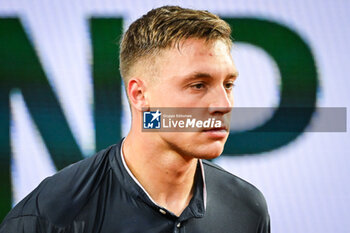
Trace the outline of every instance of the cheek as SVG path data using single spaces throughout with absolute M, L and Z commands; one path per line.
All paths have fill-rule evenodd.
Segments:
M 192 107 L 197 106 L 201 101 L 201 97 L 200 99 L 199 95 L 194 95 L 187 92 L 179 87 L 168 85 L 158 85 L 153 87 L 149 91 L 149 97 L 148 99 L 151 106 L 156 107 Z
M 160 88 L 156 90 L 152 90 L 152 94 L 150 94 L 149 98 L 149 102 L 151 106 L 156 107 L 167 107 L 174 106 L 174 103 L 176 103 L 179 101 L 179 97 L 180 95 L 172 90 Z
M 170 100 L 173 105 L 173 106 L 182 107 L 194 107 L 198 106 L 199 103 L 200 105 L 200 100 L 198 97 L 191 95 L 186 95 L 186 93 L 179 93 L 175 94 L 173 93 L 171 98 Z

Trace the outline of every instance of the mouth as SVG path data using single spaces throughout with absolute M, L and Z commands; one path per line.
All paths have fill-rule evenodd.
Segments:
M 227 128 L 225 127 L 219 127 L 217 128 L 213 127 L 215 128 L 204 129 L 203 132 L 208 132 L 223 131 L 227 131 Z
M 228 133 L 228 129 L 225 127 L 221 127 L 217 128 L 214 128 L 206 129 L 202 131 L 204 133 L 211 138 L 217 139 L 221 139 L 226 137 Z

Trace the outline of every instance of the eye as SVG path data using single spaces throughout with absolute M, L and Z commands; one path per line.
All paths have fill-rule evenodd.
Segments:
M 229 82 L 224 85 L 225 87 L 225 89 L 230 90 L 232 90 L 235 85 L 233 82 Z
M 191 88 L 196 90 L 200 90 L 206 87 L 205 86 L 203 83 L 194 83 L 196 84 L 192 84 L 191 87 Z

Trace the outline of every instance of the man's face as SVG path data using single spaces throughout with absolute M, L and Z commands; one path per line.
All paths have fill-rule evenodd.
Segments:
M 146 94 L 149 105 L 153 108 L 162 107 L 204 108 L 207 116 L 221 119 L 228 116 L 233 105 L 233 83 L 237 76 L 237 71 L 227 46 L 223 41 L 219 40 L 208 43 L 200 39 L 187 39 L 178 49 L 177 47 L 163 51 L 157 59 L 156 65 L 157 75 L 146 83 Z M 229 132 L 229 127 L 227 124 L 225 129 L 201 130 L 197 132 L 168 132 L 150 133 L 155 137 L 165 146 L 174 150 L 186 157 L 204 158 L 209 159 L 217 157 L 221 154 Z

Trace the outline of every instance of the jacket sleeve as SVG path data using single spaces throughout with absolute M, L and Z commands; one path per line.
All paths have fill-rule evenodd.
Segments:
M 40 228 L 40 220 L 35 216 L 22 216 L 20 217 L 12 218 L 3 220 L 5 221 L 0 225 L 0 233 L 43 233 Z
M 271 232 L 270 223 L 270 219 L 269 214 L 267 214 L 263 216 L 260 219 L 259 224 L 257 228 L 257 233 L 269 233 Z
M 6 219 L 0 226 L 0 233 L 80 233 L 84 232 L 84 223 L 75 221 L 68 226 L 62 227 L 56 226 L 50 223 L 43 218 L 36 216 L 26 215 L 28 216 L 22 216 L 14 218 Z

